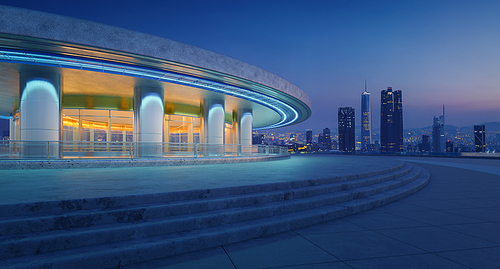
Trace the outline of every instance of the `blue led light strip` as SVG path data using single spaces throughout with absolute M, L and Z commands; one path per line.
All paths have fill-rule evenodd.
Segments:
M 253 129 L 255 130 L 280 127 L 291 124 L 297 120 L 299 116 L 298 112 L 289 105 L 275 98 L 253 91 L 234 86 L 194 77 L 161 70 L 152 69 L 136 66 L 82 58 L 54 56 L 40 53 L 0 50 L 0 61 L 27 64 L 48 66 L 75 69 L 115 74 L 155 80 L 164 82 L 173 83 L 195 87 L 215 92 L 226 94 L 258 103 L 267 107 L 275 111 L 281 116 L 281 120 L 277 123 L 271 125 Z

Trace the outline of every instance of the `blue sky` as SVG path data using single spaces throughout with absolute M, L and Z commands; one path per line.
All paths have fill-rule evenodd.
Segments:
M 22 7 L 85 19 L 135 30 L 183 42 L 230 56 L 268 70 L 294 83 L 310 96 L 313 106 L 313 115 L 309 120 L 290 129 L 336 127 L 338 106 L 351 106 L 356 108 L 356 121 L 359 126 L 361 97 L 365 80 L 372 95 L 373 127 L 379 128 L 380 91 L 389 86 L 403 91 L 404 128 L 430 126 L 434 115 L 441 115 L 442 105 L 446 105 L 447 124 L 465 126 L 491 121 L 500 121 L 500 1 L 209 1 L 4 1 L 0 0 L 0 4 Z

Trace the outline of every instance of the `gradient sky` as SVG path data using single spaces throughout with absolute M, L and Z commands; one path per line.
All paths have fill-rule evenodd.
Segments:
M 366 78 L 368 91 L 372 94 L 373 128 L 379 128 L 380 91 L 389 86 L 403 91 L 404 128 L 417 128 L 432 125 L 433 115 L 441 115 L 442 105 L 446 105 L 446 124 L 465 126 L 500 120 L 500 1 L 269 1 L 109 1 L 105 0 L 97 1 L 6 1 L 0 0 L 0 4 L 27 8 L 89 20 L 139 31 L 186 43 L 227 55 L 252 64 L 274 73 L 292 82 L 308 94 L 312 101 L 313 115 L 305 123 L 276 130 L 280 131 L 311 128 L 337 127 L 337 107 L 351 106 L 356 108 L 356 125 L 360 125 L 361 95 Z

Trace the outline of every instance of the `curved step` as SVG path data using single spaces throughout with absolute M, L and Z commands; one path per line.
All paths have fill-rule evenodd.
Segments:
M 270 191 L 305 187 L 365 178 L 381 175 L 402 169 L 407 164 L 403 164 L 389 168 L 371 172 L 317 179 L 310 179 L 272 183 L 218 188 L 193 190 L 151 194 L 134 195 L 111 197 L 80 199 L 45 202 L 38 202 L 23 204 L 0 205 L 0 220 L 11 217 L 31 215 L 48 214 L 52 215 L 63 214 L 78 210 L 101 210 L 139 205 L 165 203 L 173 201 L 182 201 L 200 199 L 265 192 Z
M 312 183 L 302 187 L 291 188 L 231 195 L 175 201 L 163 203 L 147 204 L 124 207 L 112 207 L 99 210 L 83 210 L 68 212 L 64 214 L 48 214 L 42 215 L 34 214 L 24 217 L 8 217 L 0 219 L 0 236 L 17 235 L 54 230 L 60 230 L 84 227 L 89 227 L 111 223 L 134 223 L 153 218 L 159 218 L 171 216 L 238 207 L 300 198 L 362 187 L 396 178 L 411 172 L 412 166 L 407 164 L 397 170 L 379 175 L 356 179 L 342 180 L 346 178 L 331 178 L 327 181 L 322 179 L 322 184 Z
M 15 267 L 38 267 L 42 265 L 60 267 L 103 267 L 116 266 L 120 263 L 125 264 L 164 257 L 224 244 L 240 241 L 285 231 L 341 217 L 359 212 L 394 201 L 410 194 L 420 189 L 427 184 L 429 177 L 428 172 L 415 166 L 412 173 L 418 173 L 418 177 L 410 180 L 411 176 L 403 177 L 371 185 L 371 187 L 363 187 L 348 191 L 353 198 L 357 198 L 333 204 L 329 204 L 305 210 L 268 216 L 261 218 L 228 223 L 196 230 L 151 236 L 145 238 L 129 240 L 54 252 L 36 255 L 28 255 L 14 259 L 4 259 L 4 265 Z M 364 193 L 358 197 L 355 193 Z M 285 203 L 290 201 L 282 201 L 277 203 Z M 378 192 L 373 190 L 378 188 Z
M 282 200 L 269 203 L 259 203 L 249 206 L 225 209 L 151 220 L 134 224 L 125 223 L 110 225 L 103 225 L 93 228 L 84 227 L 67 231 L 59 231 L 39 233 L 34 236 L 30 234 L 23 236 L 17 236 L 5 237 L 0 244 L 0 258 L 12 257 L 38 253 L 44 253 L 52 251 L 125 240 L 132 238 L 141 238 L 176 232 L 186 231 L 216 226 L 291 213 L 306 210 L 356 199 L 398 187 L 417 178 L 421 172 L 418 168 L 407 174 L 368 186 L 336 192 L 304 197 L 291 200 Z

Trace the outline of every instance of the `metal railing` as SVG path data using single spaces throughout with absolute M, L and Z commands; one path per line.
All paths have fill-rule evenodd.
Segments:
M 136 142 L 89 142 L 85 141 L 81 142 L 67 141 L 32 141 L 0 140 L 0 159 L 58 159 L 81 158 L 187 158 L 222 157 L 240 157 L 282 155 L 288 155 L 287 147 L 263 145 L 216 144 L 188 143 L 158 143 Z

